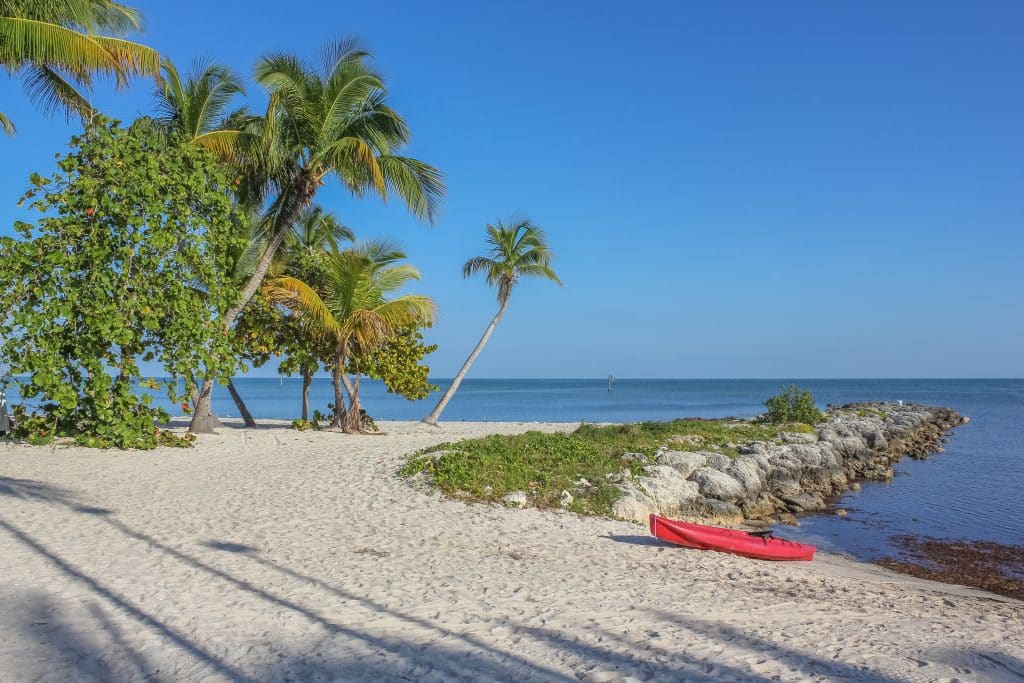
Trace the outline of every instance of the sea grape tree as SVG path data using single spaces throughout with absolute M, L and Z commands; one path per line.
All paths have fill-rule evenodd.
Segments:
M 42 215 L 35 225 L 17 222 L 14 237 L 0 237 L 0 358 L 18 380 L 21 399 L 30 406 L 25 423 L 44 433 L 71 434 L 89 445 L 150 448 L 160 441 L 156 422 L 167 419 L 165 412 L 153 406 L 151 396 L 137 390 L 143 360 L 158 363 L 169 378 L 162 383 L 172 401 L 181 402 L 196 390 L 194 378 L 213 376 L 227 380 L 236 368 L 231 336 L 223 331 L 222 315 L 239 298 L 228 261 L 239 251 L 238 211 L 231 195 L 235 178 L 209 152 L 201 147 L 180 144 L 147 119 L 126 127 L 103 119 L 72 139 L 70 152 L 58 160 L 56 170 L 49 178 L 34 174 L 24 199 Z

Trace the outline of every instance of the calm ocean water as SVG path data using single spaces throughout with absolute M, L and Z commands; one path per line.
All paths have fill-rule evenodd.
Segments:
M 889 539 L 901 533 L 1024 544 L 1024 515 L 1021 504 L 1024 481 L 1024 380 L 796 380 L 799 385 L 811 389 L 820 405 L 867 400 L 898 400 L 948 406 L 971 418 L 971 423 L 956 429 L 944 452 L 923 461 L 901 460 L 892 483 L 865 483 L 862 490 L 843 495 L 835 504 L 849 511 L 848 516 L 822 515 L 802 517 L 800 527 L 784 527 L 783 534 L 812 542 L 820 547 L 870 560 L 895 553 Z M 754 416 L 762 410 L 762 401 L 792 380 L 616 380 L 610 393 L 605 380 L 497 380 L 467 379 L 443 416 L 444 420 L 611 422 L 671 419 L 681 417 Z M 300 379 L 240 378 L 235 383 L 255 417 L 295 418 L 300 410 Z M 419 419 L 432 407 L 436 397 L 413 403 L 387 393 L 380 384 L 369 382 L 363 386 L 364 407 L 377 419 Z M 332 395 L 329 379 L 315 379 L 310 404 L 324 410 Z M 237 410 L 224 389 L 215 395 L 215 410 L 223 416 L 237 416 Z

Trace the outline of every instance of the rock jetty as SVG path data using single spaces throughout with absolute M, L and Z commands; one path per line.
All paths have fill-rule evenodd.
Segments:
M 782 433 L 778 441 L 737 444 L 735 458 L 717 452 L 661 449 L 642 475 L 619 483 L 623 496 L 614 504 L 613 513 L 620 518 L 645 523 L 651 513 L 673 517 L 732 522 L 747 520 L 763 521 L 826 508 L 826 499 L 856 486 L 859 480 L 890 480 L 893 475 L 892 465 L 903 457 L 922 458 L 940 450 L 951 429 L 969 421 L 952 409 L 913 404 L 906 405 L 886 402 L 830 406 L 824 422 L 817 426 L 816 433 Z

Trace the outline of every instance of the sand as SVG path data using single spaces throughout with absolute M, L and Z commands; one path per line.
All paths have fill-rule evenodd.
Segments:
M 776 680 L 952 681 L 1024 679 L 1024 604 L 959 587 L 927 582 L 825 554 L 811 563 L 776 564 L 662 546 L 636 524 L 538 511 L 449 501 L 396 475 L 406 454 L 430 444 L 483 434 L 569 428 L 558 424 L 451 423 L 440 432 L 412 423 L 384 423 L 385 437 L 296 432 L 278 426 L 253 430 L 225 428 L 193 449 L 127 453 L 0 444 L 0 681 L 449 680 L 567 681 Z

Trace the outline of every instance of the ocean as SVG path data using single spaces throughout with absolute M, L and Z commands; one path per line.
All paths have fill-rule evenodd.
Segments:
M 617 422 L 672 419 L 683 417 L 751 417 L 761 412 L 763 400 L 791 382 L 811 390 L 820 406 L 858 401 L 888 400 L 950 406 L 972 420 L 955 430 L 944 451 L 920 462 L 905 457 L 896 467 L 896 477 L 889 483 L 865 483 L 860 491 L 846 493 L 833 504 L 849 512 L 844 518 L 831 514 L 802 516 L 798 527 L 784 527 L 779 533 L 817 544 L 820 548 L 870 561 L 898 554 L 892 537 L 905 533 L 948 539 L 988 540 L 1012 544 L 1024 544 L 1024 517 L 1020 508 L 1024 481 L 1024 380 L 615 380 L 609 392 L 607 380 L 519 380 L 467 379 L 442 417 L 442 421 L 524 421 Z M 234 383 L 255 417 L 293 419 L 299 414 L 301 383 L 299 378 L 242 378 Z M 438 394 L 414 403 L 388 393 L 380 383 L 364 382 L 362 395 L 366 410 L 376 419 L 421 419 L 436 402 Z M 329 379 L 317 377 L 312 388 L 310 405 L 324 411 L 333 397 Z M 213 405 L 220 416 L 237 416 L 237 411 L 226 391 L 219 388 Z M 446 380 L 433 380 L 444 389 Z

